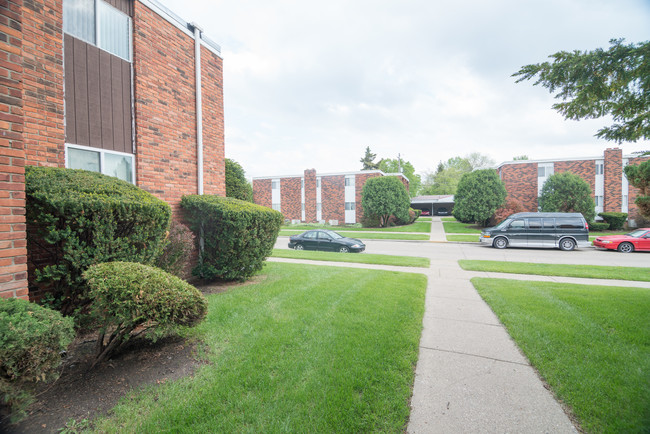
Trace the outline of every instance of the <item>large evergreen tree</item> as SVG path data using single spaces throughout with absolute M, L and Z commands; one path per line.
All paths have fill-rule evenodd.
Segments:
M 650 159 L 637 165 L 629 165 L 624 168 L 625 174 L 628 179 L 629 183 L 640 190 L 640 193 L 635 202 L 643 216 L 650 219 Z
M 365 151 L 365 155 L 364 156 L 360 161 L 363 165 L 361 170 L 374 170 L 378 169 L 379 165 L 379 163 L 375 163 L 374 160 L 376 158 L 376 154 L 372 153 L 369 147 L 370 146 L 367 146 Z
M 393 215 L 402 221 L 408 221 L 409 215 L 410 199 L 403 184 L 397 177 L 391 176 L 369 178 L 364 185 L 362 191 L 362 204 L 365 216 L 378 216 L 380 223 L 380 227 L 384 227 L 388 225 L 389 217 Z
M 469 223 L 477 223 L 485 227 L 497 209 L 503 205 L 507 194 L 503 181 L 499 177 L 496 171 L 492 169 L 481 169 L 464 174 L 459 183 L 454 199 L 454 208 L 452 213 L 455 218 L 462 222 Z
M 591 194 L 591 189 L 588 183 L 577 175 L 570 172 L 564 172 L 551 175 L 544 184 L 539 199 L 539 204 L 542 212 L 576 212 L 581 213 L 588 222 L 593 222 L 595 215 L 595 204 Z
M 226 158 L 225 161 L 225 173 L 226 193 L 226 197 L 230 197 L 250 202 L 253 202 L 253 194 L 251 185 L 246 179 L 244 170 L 240 164 L 233 160 Z

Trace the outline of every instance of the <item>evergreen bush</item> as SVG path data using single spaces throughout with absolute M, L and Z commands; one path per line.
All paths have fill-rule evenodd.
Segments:
M 36 268 L 35 280 L 48 288 L 48 296 L 53 305 L 67 315 L 88 304 L 86 289 L 82 274 L 90 265 L 119 260 L 152 264 L 162 251 L 172 211 L 168 204 L 132 184 L 115 178 L 89 171 L 47 167 L 26 167 L 26 208 L 28 228 L 27 240 L 30 259 Z
M 597 214 L 604 219 L 609 225 L 609 230 L 619 230 L 623 229 L 623 227 L 627 219 L 628 214 L 620 212 L 602 212 Z
M 261 269 L 264 261 L 271 253 L 284 219 L 280 212 L 264 207 L 232 198 L 207 195 L 189 195 L 182 198 L 181 205 L 186 211 L 190 225 L 200 243 L 199 256 L 199 263 L 193 270 L 194 274 L 209 280 L 220 278 L 226 280 L 245 280 Z
M 161 334 L 172 330 L 178 326 L 193 326 L 203 319 L 207 311 L 207 302 L 200 292 L 190 284 L 158 268 L 132 262 L 111 262 L 90 266 L 84 274 L 90 288 L 89 295 L 92 300 L 91 313 L 101 328 L 97 339 L 94 365 L 112 355 L 130 339 L 138 328 L 137 334 L 148 333 L 144 335 L 154 339 Z
M 596 232 L 597 231 L 603 231 L 609 229 L 610 227 L 609 223 L 605 222 L 592 222 L 588 223 L 590 233 L 592 231 Z
M 157 260 L 155 265 L 163 270 L 180 278 L 186 278 L 185 271 L 191 259 L 195 244 L 195 237 L 191 230 L 186 225 L 172 221 L 166 240 L 165 246 L 161 255 Z
M 26 408 L 33 399 L 33 388 L 38 381 L 49 381 L 58 377 L 56 370 L 61 361 L 61 352 L 65 350 L 74 337 L 72 318 L 64 318 L 60 313 L 24 300 L 12 299 L 0 299 L 0 400 L 10 407 L 12 414 L 11 418 L 14 423 L 24 417 Z

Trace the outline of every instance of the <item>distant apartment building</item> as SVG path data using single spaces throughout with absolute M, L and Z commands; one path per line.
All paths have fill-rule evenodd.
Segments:
M 509 197 L 520 201 L 528 211 L 538 211 L 538 199 L 545 181 L 554 173 L 571 172 L 579 176 L 587 182 L 591 188 L 595 204 L 595 213 L 606 212 L 623 212 L 628 213 L 629 224 L 633 226 L 639 217 L 638 209 L 634 202 L 640 191 L 630 185 L 622 169 L 627 165 L 632 165 L 647 161 L 650 157 L 641 157 L 633 155 L 624 155 L 620 148 L 607 148 L 602 156 L 579 158 L 569 158 L 549 160 L 517 160 L 502 163 L 495 168 L 505 184 Z
M 208 38 L 197 25 L 187 23 L 156 0 L 8 0 L 0 3 L 0 43 L 2 47 L 0 67 L 0 179 L 0 296 L 28 298 L 26 247 L 24 165 L 65 167 L 95 171 L 120 178 L 143 188 L 178 209 L 182 195 L 200 193 L 225 195 L 224 136 L 222 61 L 220 47 Z
M 387 174 L 379 170 L 373 170 L 354 172 L 317 174 L 315 169 L 305 170 L 302 175 L 260 177 L 253 178 L 254 203 L 281 211 L 286 220 L 294 222 L 320 222 L 334 225 L 359 223 L 363 217 L 363 211 L 361 201 L 361 195 L 364 184 L 369 178 L 384 176 L 398 176 L 408 190 L 409 181 L 403 174 Z

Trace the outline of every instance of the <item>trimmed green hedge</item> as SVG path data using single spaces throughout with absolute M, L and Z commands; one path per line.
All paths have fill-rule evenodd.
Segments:
M 261 206 L 235 199 L 209 195 L 189 195 L 182 198 L 181 205 L 187 212 L 187 218 L 200 244 L 199 263 L 193 271 L 194 274 L 206 279 L 244 280 L 260 270 L 266 257 L 270 256 L 284 218 L 280 212 Z
M 628 214 L 620 212 L 602 212 L 597 214 L 604 219 L 609 225 L 609 230 L 619 230 L 623 229 L 624 224 L 627 219 Z
M 204 318 L 207 311 L 207 301 L 195 287 L 177 277 L 158 268 L 137 263 L 123 262 L 111 262 L 90 266 L 84 274 L 90 288 L 89 294 L 92 300 L 92 314 L 100 326 L 100 331 L 97 341 L 94 365 L 112 355 L 130 339 L 136 328 L 143 327 L 137 334 L 154 329 L 157 333 L 146 335 L 153 338 L 178 326 L 192 326 L 198 323 Z
M 609 229 L 609 223 L 605 222 L 590 222 L 589 224 L 588 222 L 589 230 L 594 232 L 599 231 L 603 231 Z
M 59 376 L 56 370 L 61 361 L 61 352 L 65 350 L 74 337 L 72 318 L 64 318 L 60 313 L 24 300 L 12 299 L 0 299 L 0 400 L 8 405 L 12 412 L 12 421 L 16 422 L 25 415 L 25 409 L 33 399 L 33 388 L 36 382 L 53 380 Z
M 47 286 L 53 306 L 68 314 L 87 304 L 85 283 L 81 275 L 90 265 L 117 260 L 145 263 L 152 263 L 161 254 L 171 216 L 171 209 L 168 204 L 139 188 L 122 180 L 89 171 L 47 167 L 26 167 L 26 205 L 28 229 L 28 250 L 31 260 L 36 267 L 36 281 Z

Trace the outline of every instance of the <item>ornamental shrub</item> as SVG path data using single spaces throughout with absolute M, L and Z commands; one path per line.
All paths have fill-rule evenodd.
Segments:
M 172 221 L 166 240 L 165 246 L 161 255 L 157 260 L 155 265 L 163 270 L 180 278 L 185 278 L 185 272 L 191 258 L 195 243 L 195 237 L 191 230 L 186 225 Z
M 588 222 L 589 231 L 595 231 L 593 232 L 599 231 L 603 231 L 609 229 L 610 225 L 606 222 L 590 222 L 589 224 Z
M 122 347 L 134 334 L 135 329 L 139 328 L 137 334 L 145 333 L 147 337 L 154 339 L 162 333 L 173 331 L 176 326 L 192 326 L 198 324 L 204 317 L 207 311 L 207 302 L 201 293 L 190 284 L 158 268 L 137 263 L 127 262 L 111 262 L 89 266 L 84 275 L 90 288 L 89 295 L 92 300 L 91 313 L 101 328 L 96 343 L 95 360 L 92 366 L 109 357 Z
M 391 215 L 399 221 L 405 222 L 409 220 L 409 214 L 410 198 L 404 185 L 396 176 L 382 176 L 368 179 L 365 183 L 362 190 L 362 203 L 364 214 L 368 216 L 374 215 L 379 217 L 380 227 L 388 226 Z
M 284 219 L 281 213 L 272 209 L 235 199 L 209 195 L 189 195 L 182 198 L 181 205 L 187 212 L 187 219 L 199 242 L 199 264 L 193 269 L 194 274 L 209 280 L 217 278 L 228 280 L 245 280 L 261 269 L 264 261 L 271 253 Z
M 595 205 L 594 200 L 591 195 L 591 188 L 589 184 L 579 176 L 570 172 L 564 172 L 551 175 L 545 182 L 543 186 L 538 200 L 542 212 L 576 212 L 581 213 L 587 222 L 594 220 L 595 214 Z
M 65 350 L 74 337 L 72 318 L 64 318 L 60 313 L 24 300 L 12 299 L 0 299 L 0 401 L 8 405 L 12 413 L 12 422 L 16 422 L 24 417 L 26 408 L 33 399 L 33 388 L 37 382 L 53 380 L 59 376 L 56 370 L 61 361 L 61 352 Z
M 604 219 L 609 225 L 609 230 L 619 230 L 623 229 L 623 227 L 627 219 L 628 214 L 621 212 L 602 212 L 597 214 Z
M 89 171 L 47 167 L 26 167 L 26 207 L 28 227 L 27 241 L 30 260 L 36 268 L 35 275 L 37 282 L 46 287 L 50 301 L 66 315 L 87 305 L 86 288 L 81 274 L 92 264 L 119 260 L 151 264 L 160 255 L 172 212 L 168 204 L 139 188 L 116 178 Z
M 506 219 L 510 215 L 521 212 L 525 212 L 526 210 L 522 203 L 518 200 L 514 198 L 508 198 L 503 206 L 497 209 L 491 218 L 489 224 L 490 226 L 494 226 Z
M 452 214 L 456 219 L 464 223 L 477 223 L 482 226 L 487 226 L 490 219 L 498 208 L 503 205 L 507 194 L 503 181 L 499 177 L 496 171 L 492 169 L 481 169 L 464 174 L 458 184 L 458 188 L 454 197 L 455 204 L 453 209 Z

